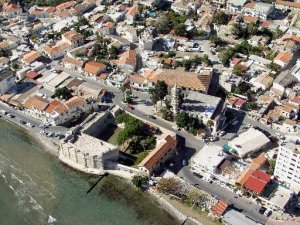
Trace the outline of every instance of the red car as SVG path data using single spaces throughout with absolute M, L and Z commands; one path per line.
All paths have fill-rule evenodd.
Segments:
M 134 107 L 131 105 L 127 105 L 127 108 L 131 110 L 134 110 Z

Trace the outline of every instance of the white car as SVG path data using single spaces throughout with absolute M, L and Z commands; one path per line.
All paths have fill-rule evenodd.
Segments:
M 232 126 L 233 124 L 234 126 L 238 124 L 238 121 L 236 120 L 232 122 Z
M 180 128 L 176 126 L 172 126 L 173 129 L 179 131 L 180 129 Z
M 221 136 L 225 135 L 225 131 L 221 131 L 219 134 L 219 136 Z
M 249 128 L 254 127 L 250 124 L 247 124 L 246 127 Z
M 187 163 L 185 159 L 182 160 L 182 165 L 185 166 L 187 165 Z
M 264 213 L 264 214 L 266 217 L 270 216 L 272 212 L 271 209 L 267 209 Z

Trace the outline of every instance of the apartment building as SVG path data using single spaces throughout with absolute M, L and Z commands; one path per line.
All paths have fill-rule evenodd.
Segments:
M 293 137 L 287 138 L 287 140 L 280 145 L 275 167 L 274 174 L 280 181 L 284 182 L 289 185 L 291 190 L 298 191 L 300 190 L 300 138 L 295 136 Z

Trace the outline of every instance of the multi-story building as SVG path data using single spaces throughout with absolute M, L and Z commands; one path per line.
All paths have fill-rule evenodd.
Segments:
M 289 185 L 290 185 L 290 189 L 299 191 L 300 189 L 300 138 L 295 136 L 293 137 L 287 138 L 287 140 L 280 145 L 275 167 L 274 174 L 280 181 L 284 182 Z
M 15 80 L 13 74 L 12 74 L 8 71 L 7 70 L 1 73 L 0 74 L 0 95 L 4 94 L 15 86 Z

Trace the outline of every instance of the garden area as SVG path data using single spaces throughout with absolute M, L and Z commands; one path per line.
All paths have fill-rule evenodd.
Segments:
M 117 115 L 115 119 L 118 124 L 123 124 L 124 128 L 120 130 L 114 135 L 114 139 L 118 145 L 122 145 L 125 152 L 135 157 L 136 157 L 135 165 L 137 165 L 148 155 L 151 150 L 155 148 L 156 144 L 156 139 L 153 132 L 150 131 L 149 127 L 141 121 L 124 112 L 118 115 Z

